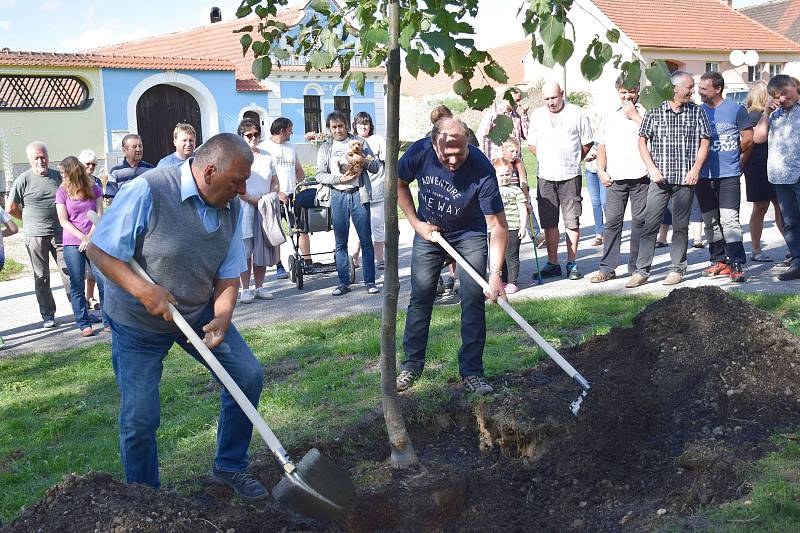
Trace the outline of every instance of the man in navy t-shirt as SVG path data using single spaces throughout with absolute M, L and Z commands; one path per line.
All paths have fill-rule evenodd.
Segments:
M 489 279 L 491 294 L 487 296 L 493 301 L 504 295 L 501 274 L 507 238 L 507 225 L 494 167 L 479 149 L 467 143 L 468 128 L 459 120 L 448 116 L 436 123 L 430 137 L 415 142 L 398 162 L 398 203 L 415 231 L 412 258 L 411 293 L 403 342 L 405 356 L 397 382 L 397 391 L 406 391 L 422 373 L 433 304 L 441 268 L 448 258 L 447 252 L 431 240 L 431 233 L 437 231 L 480 273 L 486 272 L 488 249 L 486 235 L 490 231 L 491 252 Z M 485 394 L 494 390 L 485 378 L 482 359 L 486 333 L 484 304 L 486 296 L 479 284 L 467 276 L 463 276 L 460 289 L 461 303 L 461 333 L 462 345 L 459 352 L 459 369 L 464 387 L 470 393 Z M 416 211 L 408 183 L 415 180 L 419 183 L 418 206 Z
M 753 127 L 743 106 L 731 100 L 723 99 L 724 79 L 719 72 L 707 72 L 701 76 L 698 91 L 703 102 L 701 106 L 709 121 L 711 138 L 709 154 L 702 167 L 696 190 L 697 197 L 703 216 L 711 263 L 703 272 L 703 276 L 728 275 L 733 282 L 745 282 L 743 267 L 746 261 L 741 224 L 739 220 L 741 164 L 739 155 L 746 151 L 752 143 Z

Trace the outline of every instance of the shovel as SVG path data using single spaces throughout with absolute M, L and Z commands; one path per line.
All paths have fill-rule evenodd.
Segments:
M 281 480 L 272 490 L 273 497 L 287 507 L 298 513 L 315 518 L 334 521 L 342 519 L 355 498 L 355 488 L 347 473 L 321 454 L 316 448 L 312 449 L 295 465 L 275 435 L 258 412 L 233 379 L 177 309 L 170 303 L 168 307 L 176 324 L 230 393 L 283 467 L 285 476 Z M 148 274 L 133 258 L 129 264 L 135 273 L 151 283 L 155 284 Z M 97 214 L 92 211 L 88 215 L 93 224 L 98 224 L 100 220 Z
M 545 352 L 560 368 L 582 388 L 582 394 L 570 404 L 570 410 L 576 416 L 590 388 L 589 382 L 567 361 L 517 312 L 513 309 L 505 298 L 500 298 L 496 301 L 500 306 Z M 432 240 L 444 248 L 453 259 L 463 268 L 465 272 L 489 294 L 490 290 L 488 282 L 480 275 L 472 267 L 438 232 L 431 232 Z

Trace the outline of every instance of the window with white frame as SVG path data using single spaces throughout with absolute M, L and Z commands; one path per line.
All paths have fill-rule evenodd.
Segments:
M 778 75 L 781 74 L 783 65 L 780 63 L 770 63 L 769 74 L 770 74 L 770 78 Z
M 719 72 L 719 63 L 717 62 L 706 62 L 705 65 L 705 71 L 708 72 Z
M 748 82 L 756 82 L 761 80 L 763 67 L 762 63 L 758 63 L 754 66 L 748 66 Z

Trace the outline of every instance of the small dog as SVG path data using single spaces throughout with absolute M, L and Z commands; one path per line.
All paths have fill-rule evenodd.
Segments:
M 349 144 L 347 153 L 342 158 L 340 162 L 340 170 L 343 174 L 349 172 L 355 176 L 360 176 L 364 169 L 365 164 L 375 158 L 371 156 L 365 156 L 363 152 L 363 141 L 353 140 Z

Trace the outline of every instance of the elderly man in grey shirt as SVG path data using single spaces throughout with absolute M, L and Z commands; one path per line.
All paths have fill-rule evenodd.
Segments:
M 63 256 L 62 241 L 62 230 L 55 207 L 55 198 L 56 192 L 62 181 L 59 172 L 48 167 L 49 157 L 46 145 L 38 140 L 27 145 L 26 152 L 31 168 L 16 178 L 9 194 L 9 213 L 23 220 L 23 230 L 35 281 L 35 291 L 45 329 L 55 327 L 55 318 L 56 306 L 50 286 L 49 256 L 57 262 L 65 291 L 70 294 L 69 276 Z

